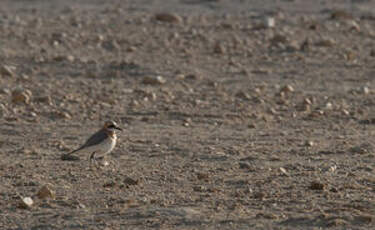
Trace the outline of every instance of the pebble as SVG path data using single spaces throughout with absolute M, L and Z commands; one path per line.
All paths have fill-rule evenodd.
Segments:
M 53 111 L 51 115 L 54 117 L 62 119 L 71 119 L 71 115 L 68 113 L 64 111 L 55 111 L 54 113 Z
M 304 98 L 303 103 L 305 105 L 311 105 L 312 103 L 310 99 L 308 98 Z
M 314 146 L 315 144 L 313 141 L 309 140 L 308 139 L 305 143 L 305 146 L 310 147 Z
M 219 54 L 224 54 L 226 52 L 225 47 L 221 44 L 223 43 L 217 42 L 214 47 L 214 53 Z
M 26 209 L 31 208 L 34 203 L 34 202 L 31 197 L 20 197 L 19 206 L 17 207 L 24 209 Z
M 129 185 L 137 185 L 139 184 L 139 180 L 138 179 L 136 180 L 132 178 L 128 177 L 126 177 L 123 181 L 124 184 Z
M 291 93 L 295 91 L 293 87 L 294 86 L 288 85 L 286 85 L 280 89 L 280 93 L 281 92 L 286 94 Z
M 273 36 L 271 40 L 270 40 L 273 45 L 281 43 L 286 43 L 288 42 L 288 38 L 284 35 L 280 34 L 277 34 Z
M 4 105 L 0 103 L 0 118 L 4 117 L 7 112 L 7 110 L 5 106 L 6 105 Z
M 358 32 L 360 32 L 360 30 L 361 30 L 359 25 L 356 21 L 352 20 L 348 21 L 347 23 L 350 28 L 350 30 Z
M 336 45 L 336 41 L 334 39 L 330 38 L 324 38 L 314 44 L 317 46 L 326 47 L 334 47 L 332 46 Z
M 4 65 L 3 64 L 0 68 L 0 71 L 1 75 L 6 76 L 12 77 L 15 76 L 14 71 L 16 68 L 12 66 Z
M 54 191 L 49 187 L 51 186 L 45 185 L 38 191 L 38 193 L 36 194 L 39 199 L 46 199 L 48 198 L 55 199 L 56 194 L 55 191 Z
M 53 59 L 54 61 L 61 62 L 65 61 L 72 62 L 75 60 L 75 57 L 71 55 L 57 55 L 59 56 L 55 56 Z
M 264 17 L 263 22 L 265 24 L 263 24 L 265 28 L 271 28 L 275 27 L 275 18 L 271 17 Z
M 200 180 L 208 180 L 209 178 L 209 174 L 208 173 L 198 172 L 197 174 L 197 178 Z
M 360 86 L 359 92 L 366 95 L 370 94 L 370 90 L 369 87 L 365 86 L 361 87 Z
M 289 176 L 289 174 L 285 168 L 281 167 L 279 169 L 285 176 Z
M 10 90 L 7 88 L 0 88 L 0 94 L 8 95 L 11 94 Z
M 173 13 L 159 13 L 157 14 L 156 14 L 154 18 L 158 21 L 166 22 L 171 23 L 180 23 L 182 22 L 182 18 L 178 15 Z
M 241 99 L 248 100 L 251 98 L 250 95 L 242 91 L 240 91 L 235 94 L 236 97 Z
M 312 181 L 309 187 L 311 190 L 324 190 L 325 186 L 323 183 L 316 181 L 313 182 Z
M 333 10 L 331 14 L 331 17 L 330 18 L 334 20 L 349 20 L 347 19 L 351 20 L 353 19 L 353 15 L 350 13 L 346 11 L 342 10 Z
M 239 162 L 239 168 L 242 169 L 252 169 L 253 167 L 247 162 Z
M 39 96 L 41 97 L 36 97 L 35 100 L 37 102 L 43 103 L 48 105 L 52 105 L 52 100 L 51 96 Z
M 14 89 L 12 93 L 12 102 L 17 104 L 21 104 L 21 103 L 25 104 L 29 104 L 32 95 L 31 91 L 26 89 L 26 90 L 20 87 Z
M 108 41 L 105 41 L 101 44 L 102 48 L 106 49 L 108 51 L 112 51 L 110 52 L 114 51 L 119 50 L 121 47 L 116 40 L 112 40 Z

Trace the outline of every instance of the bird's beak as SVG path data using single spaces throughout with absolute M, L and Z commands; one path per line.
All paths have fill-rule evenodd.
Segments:
M 121 128 L 116 126 L 115 129 L 122 131 L 122 129 Z

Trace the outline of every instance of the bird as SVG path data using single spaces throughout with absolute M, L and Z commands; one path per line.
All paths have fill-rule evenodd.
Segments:
M 114 121 L 110 120 L 105 122 L 103 127 L 89 138 L 87 140 L 82 146 L 62 156 L 62 160 L 67 160 L 72 159 L 71 156 L 73 154 L 90 154 L 90 164 L 95 160 L 95 156 L 99 155 L 104 157 L 112 151 L 115 147 L 117 140 L 116 130 L 123 131 Z

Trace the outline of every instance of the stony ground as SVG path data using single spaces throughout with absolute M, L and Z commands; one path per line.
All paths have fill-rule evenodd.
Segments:
M 329 229 L 369 229 L 375 225 L 375 151 L 374 147 L 375 127 L 375 19 L 374 4 L 370 1 L 295 1 L 157 0 L 152 1 L 120 0 L 43 1 L 39 0 L 2 0 L 0 14 L 0 194 L 0 229 Z M 116 120 L 125 130 L 119 134 L 119 143 L 108 159 L 109 167 L 89 168 L 88 156 L 80 156 L 80 161 L 61 161 L 61 155 L 76 148 L 107 119 Z

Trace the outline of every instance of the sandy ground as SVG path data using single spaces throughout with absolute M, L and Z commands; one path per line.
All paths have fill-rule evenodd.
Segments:
M 110 0 L 61 1 L 55 0 L 2 0 L 0 11 L 0 194 L 0 229 L 293 229 L 370 229 L 375 227 L 375 141 L 375 88 L 374 84 L 375 34 L 375 3 L 368 1 L 295 1 L 159 0 L 128 1 Z M 110 165 L 97 169 L 89 168 L 88 156 L 80 156 L 80 161 L 62 161 L 61 155 L 78 147 L 109 118 L 117 121 L 125 130 L 119 134 L 119 143 L 107 159 Z M 35 202 L 26 207 L 21 201 L 29 196 Z

